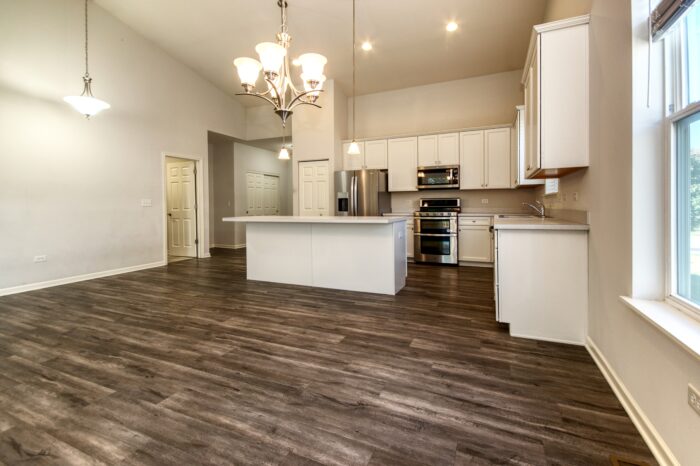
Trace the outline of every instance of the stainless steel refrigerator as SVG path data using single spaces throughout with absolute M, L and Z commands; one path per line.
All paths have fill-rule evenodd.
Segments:
M 355 171 L 341 171 L 335 173 L 336 205 L 336 216 L 380 216 L 391 211 L 390 194 L 388 190 L 388 173 L 384 170 L 359 170 Z

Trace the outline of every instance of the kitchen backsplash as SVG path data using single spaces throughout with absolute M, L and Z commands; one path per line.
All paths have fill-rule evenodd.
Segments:
M 443 197 L 450 198 L 459 197 L 462 201 L 462 207 L 463 211 L 519 212 L 523 210 L 522 202 L 533 202 L 536 198 L 535 188 L 522 188 L 514 190 L 480 190 L 476 191 L 444 190 L 409 192 L 396 192 L 391 195 L 392 212 L 412 212 L 418 209 L 418 199 L 423 198 L 435 198 Z M 486 204 L 482 200 L 487 200 Z

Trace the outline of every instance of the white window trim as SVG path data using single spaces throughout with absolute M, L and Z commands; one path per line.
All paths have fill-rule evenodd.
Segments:
M 676 178 L 675 144 L 676 138 L 675 123 L 684 118 L 700 111 L 700 102 L 697 102 L 667 117 L 666 122 L 666 164 L 666 218 L 666 302 L 697 319 L 700 315 L 700 306 L 676 294 L 676 232 Z

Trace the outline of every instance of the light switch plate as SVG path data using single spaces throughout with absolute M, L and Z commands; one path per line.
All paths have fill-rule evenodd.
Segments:
M 47 260 L 47 256 L 45 255 L 36 255 L 38 256 L 34 256 L 34 261 L 35 263 L 39 263 L 46 262 Z
M 152 200 L 150 199 L 141 199 L 141 206 L 144 207 L 151 207 L 152 205 Z
M 488 204 L 489 200 L 487 198 L 485 199 L 481 199 L 481 203 L 484 204 Z

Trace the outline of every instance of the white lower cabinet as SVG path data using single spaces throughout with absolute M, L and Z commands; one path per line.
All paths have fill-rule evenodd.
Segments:
M 586 343 L 587 328 L 588 290 L 588 244 L 587 231 L 573 230 L 496 229 L 495 283 L 496 299 L 496 317 L 499 322 L 508 323 L 511 336 L 582 345 Z
M 460 262 L 482 262 L 489 263 L 493 262 L 493 252 L 491 226 L 491 219 L 488 217 L 468 217 L 459 219 L 458 230 L 458 258 Z

